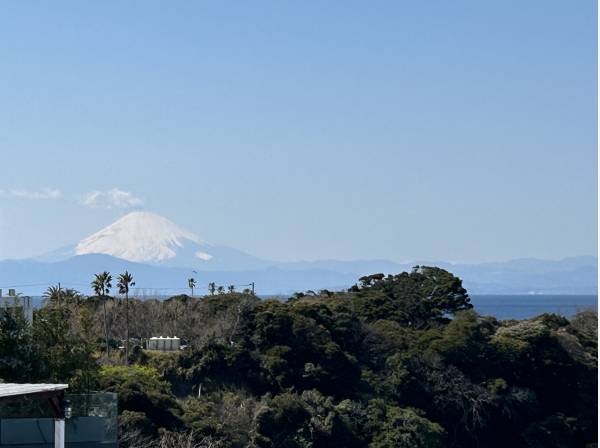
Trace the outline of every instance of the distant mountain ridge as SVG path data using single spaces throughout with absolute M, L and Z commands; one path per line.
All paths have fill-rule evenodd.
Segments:
M 391 274 L 409 270 L 415 265 L 435 265 L 446 269 L 463 279 L 464 285 L 471 294 L 597 294 L 597 258 L 592 256 L 571 257 L 560 260 L 519 259 L 510 261 L 473 264 L 456 264 L 444 262 L 423 262 L 400 263 L 387 260 L 355 260 L 351 261 L 329 260 L 283 262 L 260 259 L 237 249 L 207 243 L 196 234 L 180 227 L 162 216 L 147 212 L 131 212 L 110 225 L 76 243 L 45 254 L 35 259 L 0 261 L 0 286 L 45 284 L 44 288 L 30 287 L 22 292 L 32 294 L 42 292 L 48 284 L 59 282 L 85 291 L 94 273 L 106 270 L 116 273 L 126 269 L 134 273 L 138 289 L 169 291 L 173 293 L 185 291 L 188 278 L 194 276 L 201 287 L 211 281 L 225 285 L 231 284 L 244 285 L 255 282 L 258 292 L 264 294 L 283 294 L 310 289 L 339 289 L 349 287 L 363 275 L 379 272 Z
M 234 283 L 239 290 L 254 281 L 258 294 L 289 294 L 296 291 L 327 289 L 335 290 L 349 287 L 357 281 L 360 276 L 374 272 L 395 273 L 411 269 L 413 263 L 406 264 L 367 262 L 315 262 L 281 264 L 245 270 L 219 270 L 203 271 L 186 268 L 133 262 L 102 254 L 87 254 L 53 262 L 33 260 L 0 260 L 0 287 L 15 287 L 24 294 L 39 295 L 50 285 L 60 281 L 64 287 L 71 287 L 89 293 L 89 284 L 94 274 L 106 270 L 115 274 L 128 270 L 134 274 L 136 281 L 136 291 L 146 294 L 174 294 L 186 292 L 187 278 L 192 277 L 197 278 L 199 295 L 205 293 L 207 284 L 212 281 L 225 286 Z M 559 261 L 530 260 L 531 270 L 525 270 L 521 263 L 506 262 L 475 265 L 440 263 L 418 263 L 443 267 L 461 278 L 470 294 L 597 294 L 597 261 L 593 256 Z

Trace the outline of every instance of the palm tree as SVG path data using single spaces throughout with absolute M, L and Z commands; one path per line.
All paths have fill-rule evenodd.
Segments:
M 196 285 L 196 282 L 194 278 L 189 278 L 188 281 L 188 287 L 189 287 L 191 291 L 191 295 L 193 298 L 194 293 L 194 289 Z
M 218 286 L 217 290 L 218 294 L 224 294 L 224 292 L 225 290 L 223 286 Z
M 216 286 L 215 282 L 211 282 L 208 284 L 208 288 L 210 295 L 214 295 L 215 294 Z
M 62 293 L 61 287 L 58 285 L 54 285 L 48 287 L 44 293 L 43 297 L 48 304 L 56 304 L 60 305 Z
M 83 298 L 82 294 L 78 291 L 72 288 L 66 288 L 64 291 L 63 296 L 67 305 L 74 305 L 78 307 L 79 307 L 83 299 Z
M 109 292 L 112 285 L 112 277 L 109 272 L 105 271 L 99 274 L 95 274 L 95 279 L 91 282 L 91 286 L 95 294 L 101 298 L 103 302 L 104 318 L 104 326 L 106 343 L 107 357 L 109 356 L 109 339 L 107 322 L 106 303 L 106 297 Z
M 48 305 L 57 305 L 60 309 L 62 305 L 74 305 L 78 307 L 80 305 L 83 298 L 80 292 L 72 288 L 61 288 L 60 283 L 57 285 L 49 286 L 44 293 L 43 297 Z
M 227 288 L 229 293 L 234 293 L 235 291 L 235 285 L 232 284 L 227 287 L 229 288 Z
M 126 302 L 126 331 L 125 354 L 125 364 L 128 365 L 129 345 L 129 327 L 128 298 L 129 288 L 136 285 L 132 276 L 127 270 L 123 274 L 118 275 L 118 281 L 117 285 L 120 294 L 125 294 Z

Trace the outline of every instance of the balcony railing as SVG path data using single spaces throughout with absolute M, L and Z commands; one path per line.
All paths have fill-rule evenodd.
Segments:
M 66 419 L 65 427 L 66 433 L 65 440 L 67 448 L 118 448 L 117 394 L 102 392 L 89 394 L 67 394 L 65 398 L 70 402 L 70 418 Z M 54 444 L 54 420 L 44 409 L 32 403 L 4 406 L 0 410 L 0 448 L 52 448 Z

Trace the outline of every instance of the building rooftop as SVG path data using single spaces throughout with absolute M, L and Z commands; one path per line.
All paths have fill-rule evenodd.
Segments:
M 22 397 L 33 396 L 41 394 L 47 394 L 58 393 L 68 388 L 68 384 L 38 384 L 16 383 L 0 383 L 0 400 L 13 397 Z

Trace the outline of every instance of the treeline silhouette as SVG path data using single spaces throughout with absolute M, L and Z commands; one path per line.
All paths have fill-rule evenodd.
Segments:
M 178 295 L 163 301 L 130 299 L 127 289 L 133 285 L 133 275 L 120 274 L 117 287 L 123 298 L 111 297 L 112 277 L 103 273 L 95 278 L 95 296 L 85 297 L 73 290 L 49 290 L 44 307 L 35 312 L 32 327 L 17 313 L 6 311 L 0 321 L 0 379 L 7 381 L 42 381 L 69 382 L 71 391 L 107 390 L 119 393 L 121 446 L 303 447 L 576 447 L 595 446 L 597 426 L 597 317 L 594 311 L 582 311 L 570 319 L 548 313 L 532 319 L 503 321 L 475 313 L 460 279 L 443 269 L 423 266 L 395 275 L 376 274 L 360 278 L 357 284 L 345 291 L 308 291 L 296 294 L 287 301 L 260 300 L 248 291 L 193 297 L 195 281 L 188 280 L 190 295 Z M 144 350 L 144 339 L 158 335 L 182 337 L 187 348 L 170 354 Z

